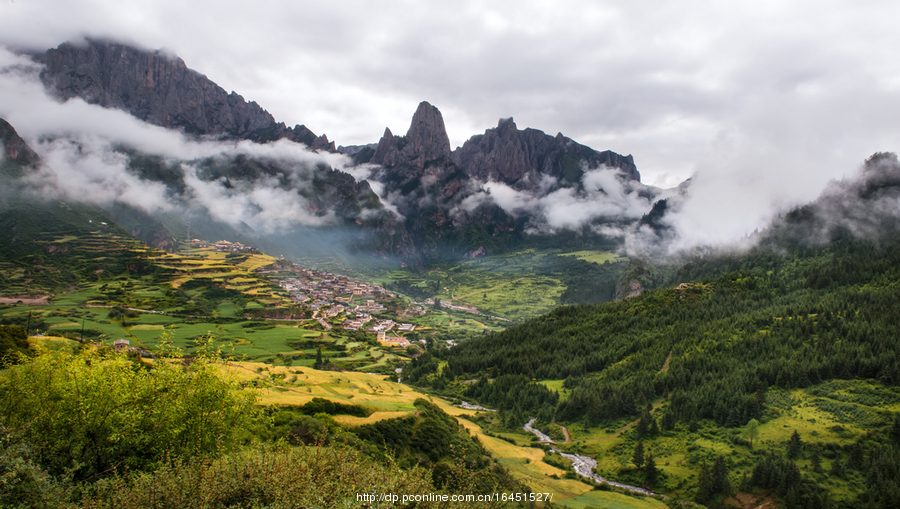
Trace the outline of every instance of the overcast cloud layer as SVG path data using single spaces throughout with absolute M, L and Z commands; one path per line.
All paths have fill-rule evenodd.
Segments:
M 514 116 L 520 126 L 562 133 L 593 148 L 633 155 L 646 183 L 669 187 L 696 173 L 692 196 L 678 221 L 694 235 L 714 241 L 748 232 L 770 216 L 774 209 L 815 198 L 829 179 L 851 174 L 872 152 L 900 150 L 900 62 L 893 54 L 900 45 L 900 3 L 886 1 L 838 2 L 834 1 L 746 2 L 681 1 L 660 3 L 576 1 L 563 3 L 515 1 L 475 2 L 354 1 L 350 2 L 190 2 L 155 0 L 127 3 L 97 0 L 0 0 L 0 45 L 42 50 L 82 36 L 109 37 L 152 49 L 164 47 L 225 88 L 257 102 L 286 124 L 303 123 L 343 145 L 376 142 L 386 125 L 396 133 L 404 133 L 419 101 L 428 100 L 442 110 L 453 146 L 495 124 L 498 118 Z

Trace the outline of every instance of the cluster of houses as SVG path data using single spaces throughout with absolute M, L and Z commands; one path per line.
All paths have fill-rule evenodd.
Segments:
M 314 309 L 331 304 L 345 304 L 351 301 L 356 297 L 382 295 L 389 297 L 395 297 L 392 293 L 387 291 L 380 286 L 361 281 L 353 280 L 346 276 L 303 268 L 293 264 L 293 272 L 297 277 L 283 279 L 279 281 L 279 285 L 289 293 L 293 302 L 298 303 L 313 301 L 310 307 Z M 368 300 L 360 311 L 375 312 L 386 309 L 373 300 Z
M 223 252 L 240 253 L 238 252 L 258 253 L 258 249 L 254 247 L 244 245 L 239 242 L 231 242 L 227 240 L 222 240 L 212 243 L 197 239 L 192 239 L 191 244 L 201 248 L 211 248 L 216 251 Z
M 394 297 L 395 295 L 378 285 L 362 281 L 353 280 L 346 276 L 304 268 L 294 264 L 292 268 L 296 277 L 280 279 L 278 283 L 290 296 L 294 303 L 305 303 L 317 315 L 327 318 L 333 318 L 343 313 L 349 317 L 340 326 L 345 330 L 375 333 L 379 342 L 397 346 L 407 346 L 411 343 L 406 338 L 386 336 L 389 331 L 408 332 L 415 331 L 415 325 L 406 323 L 398 324 L 388 319 L 375 321 L 370 314 L 386 310 L 385 306 L 375 300 L 376 296 Z M 352 302 L 367 299 L 357 305 Z

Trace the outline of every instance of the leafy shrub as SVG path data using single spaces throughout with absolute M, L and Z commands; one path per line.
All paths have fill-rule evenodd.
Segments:
M 235 384 L 223 379 L 216 364 L 202 357 L 195 359 L 188 367 L 176 362 L 160 361 L 149 367 L 141 367 L 120 356 L 87 350 L 77 354 L 62 352 L 46 353 L 10 369 L 0 381 L 0 424 L 19 434 L 23 443 L 30 447 L 37 462 L 51 475 L 69 474 L 77 481 L 107 475 L 116 469 L 143 470 L 153 468 L 164 456 L 185 458 L 228 450 L 237 443 L 239 430 L 249 424 L 255 414 L 251 393 L 238 391 Z

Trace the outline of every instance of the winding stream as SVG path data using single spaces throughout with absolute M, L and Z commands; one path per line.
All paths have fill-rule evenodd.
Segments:
M 595 473 L 594 470 L 597 466 L 597 462 L 593 459 L 587 456 L 563 452 L 554 446 L 551 451 L 559 454 L 572 462 L 573 469 L 580 475 L 593 480 L 599 483 L 607 483 L 611 486 L 648 496 L 656 495 L 651 491 L 635 486 L 611 481 Z M 536 418 L 531 418 L 524 426 L 525 430 L 536 435 L 540 441 L 544 442 L 555 443 L 551 438 L 539 430 L 531 426 L 536 422 Z

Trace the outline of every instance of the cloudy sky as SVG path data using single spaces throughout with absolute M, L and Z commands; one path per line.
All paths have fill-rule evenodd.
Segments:
M 519 126 L 561 133 L 596 149 L 633 154 L 645 183 L 669 187 L 694 174 L 697 192 L 717 197 L 723 214 L 737 215 L 747 207 L 759 209 L 728 229 L 753 227 L 763 210 L 816 197 L 829 179 L 851 174 L 874 151 L 900 151 L 900 60 L 893 54 L 900 45 L 900 3 L 887 1 L 677 1 L 665 2 L 545 1 L 441 2 L 409 1 L 279 2 L 146 0 L 139 2 L 96 0 L 0 0 L 0 44 L 21 49 L 45 49 L 84 36 L 113 38 L 152 49 L 166 48 L 225 88 L 257 102 L 289 126 L 300 122 L 343 145 L 377 142 L 385 126 L 403 134 L 419 101 L 427 100 L 441 109 L 454 147 L 512 115 Z M 697 211 L 698 229 L 719 227 L 701 224 L 709 208 Z

